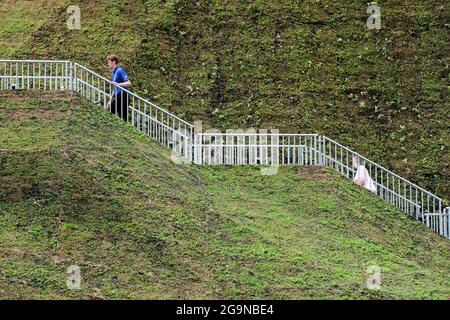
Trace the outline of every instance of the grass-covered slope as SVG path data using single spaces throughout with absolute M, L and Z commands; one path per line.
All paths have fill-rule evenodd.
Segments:
M 342 298 L 448 298 L 450 259 L 450 242 L 333 172 L 318 168 L 283 167 L 275 176 L 262 176 L 257 167 L 202 167 L 174 165 L 169 153 L 122 121 L 74 97 L 64 94 L 53 96 L 7 93 L 0 93 L 0 299 L 27 298 L 149 298 L 153 299 L 170 298 L 273 298 L 277 299 Z M 366 288 L 367 268 L 376 264 L 381 270 L 381 291 L 371 291 Z M 66 289 L 67 269 L 71 264 L 81 267 L 81 290 Z
M 0 57 L 73 59 L 108 76 L 109 72 L 104 68 L 106 55 L 114 51 L 125 60 L 136 91 L 188 120 L 203 120 L 207 125 L 223 128 L 249 127 L 276 128 L 286 132 L 319 132 L 337 140 L 441 196 L 450 199 L 449 174 L 450 153 L 449 120 L 449 72 L 450 58 L 448 49 L 450 5 L 447 0 L 381 0 L 382 30 L 368 30 L 366 26 L 367 3 L 363 1 L 305 0 L 260 1 L 184 0 L 171 1 L 150 0 L 142 1 L 116 0 L 80 1 L 82 30 L 67 30 L 66 23 L 69 16 L 65 10 L 73 1 L 56 0 L 46 1 L 18 1 L 4 0 L 0 4 Z

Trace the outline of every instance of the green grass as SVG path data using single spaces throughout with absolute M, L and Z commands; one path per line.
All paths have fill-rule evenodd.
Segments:
M 402 0 L 376 1 L 382 7 L 382 29 L 375 31 L 366 29 L 366 2 L 333 0 L 231 1 L 203 0 L 156 1 L 105 0 L 81 3 L 81 30 L 68 30 L 66 9 L 74 1 L 55 0 L 47 1 L 3 1 L 0 5 L 0 43 L 4 43 L 1 58 L 20 58 L 72 59 L 110 77 L 105 67 L 105 57 L 112 52 L 123 58 L 134 85 L 132 89 L 189 121 L 203 120 L 206 127 L 231 128 L 253 127 L 269 129 L 276 128 L 283 132 L 322 133 L 338 141 L 446 199 L 450 198 L 449 180 L 450 140 L 447 124 L 449 120 L 449 63 L 448 44 L 450 40 L 448 29 L 449 4 L 446 0 L 406 1 Z
M 331 170 L 311 167 L 283 167 L 275 176 L 262 176 L 258 167 L 202 167 L 173 164 L 168 151 L 120 120 L 78 98 L 63 94 L 56 95 L 6 94 L 0 97 L 0 299 L 100 298 L 113 299 L 198 299 L 202 298 L 221 299 L 448 299 L 450 263 L 449 242 Z M 376 264 L 381 270 L 381 290 L 371 291 L 366 288 L 367 268 Z M 71 265 L 81 266 L 81 290 L 68 290 L 66 270 Z

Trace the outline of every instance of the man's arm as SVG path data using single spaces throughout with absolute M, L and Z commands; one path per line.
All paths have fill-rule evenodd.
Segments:
M 131 87 L 131 82 L 129 79 L 128 81 L 120 83 L 115 82 L 111 82 L 115 85 L 122 87 Z
M 128 81 L 120 83 L 114 82 L 113 80 L 112 84 L 117 86 L 124 87 L 131 87 L 131 82 L 129 79 Z M 113 95 L 112 94 L 110 100 L 107 104 L 106 107 L 109 108 L 111 106 L 112 100 Z M 113 89 L 114 91 L 114 88 Z
M 113 94 L 115 90 L 113 86 L 111 89 L 113 90 L 110 93 L 110 97 L 109 102 L 105 105 L 105 109 L 109 109 L 111 106 L 111 105 L 113 98 L 114 94 Z M 119 84 L 113 81 L 112 80 L 112 84 L 116 85 L 120 85 Z

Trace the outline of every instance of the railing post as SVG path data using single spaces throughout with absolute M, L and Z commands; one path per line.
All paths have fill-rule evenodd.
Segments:
M 77 92 L 78 88 L 77 79 L 77 66 L 75 62 L 73 65 L 73 84 L 72 91 Z
M 69 91 L 73 91 L 73 64 L 71 61 L 69 64 L 69 85 L 68 89 Z
M 194 164 L 201 164 L 199 160 L 200 160 L 199 153 L 199 148 L 201 148 L 200 143 L 199 145 L 199 140 L 201 140 L 200 136 L 197 132 L 194 136 L 194 144 L 193 142 L 194 152 L 193 156 L 194 158 Z
M 186 144 L 187 160 L 188 158 L 189 162 L 194 162 L 193 155 L 193 147 L 195 143 L 193 139 L 193 129 L 191 126 L 189 130 L 189 135 L 188 140 Z
M 197 155 L 198 152 L 197 147 L 198 149 L 197 142 L 197 134 L 194 135 L 193 146 L 193 160 L 194 164 L 198 164 Z
M 314 165 L 317 165 L 318 163 L 318 147 L 317 140 L 318 136 L 316 134 L 314 137 Z
M 203 155 L 204 151 L 203 142 L 203 137 L 201 133 L 200 133 L 196 135 L 197 139 L 196 146 L 197 164 L 203 164 Z
M 444 216 L 446 216 L 447 220 L 447 234 L 445 235 L 449 240 L 450 238 L 450 207 L 446 207 L 444 210 Z
M 320 135 L 317 136 L 318 142 L 317 150 L 319 157 L 319 165 L 322 166 L 323 166 L 323 162 L 322 145 L 322 136 Z

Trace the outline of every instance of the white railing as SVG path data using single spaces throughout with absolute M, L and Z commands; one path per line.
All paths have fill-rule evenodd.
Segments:
M 71 84 L 72 78 L 70 71 L 72 64 L 70 61 L 49 61 L 43 60 L 39 61 L 29 60 L 0 60 L 0 90 L 42 90 L 47 91 L 70 90 L 72 83 Z
M 440 235 L 450 238 L 450 208 L 445 208 L 443 200 L 429 192 L 331 139 L 317 134 L 283 134 L 251 131 L 243 132 L 232 131 L 225 133 L 195 133 L 193 125 L 133 93 L 120 87 L 128 95 L 129 105 L 127 120 L 137 129 L 147 134 L 161 144 L 170 148 L 177 154 L 190 162 L 203 165 L 317 165 L 330 167 L 352 180 L 359 164 L 366 168 L 376 187 L 376 195 L 425 224 Z M 108 109 L 108 103 L 116 86 L 109 80 L 86 68 L 79 64 L 66 61 L 27 60 L 0 60 L 0 90 L 32 90 L 51 91 L 68 90 L 76 92 L 100 107 Z
M 215 165 L 319 165 L 320 154 L 317 147 L 319 135 L 315 134 L 286 134 L 259 132 L 236 133 L 199 133 L 195 134 L 194 147 L 194 163 L 198 164 Z

